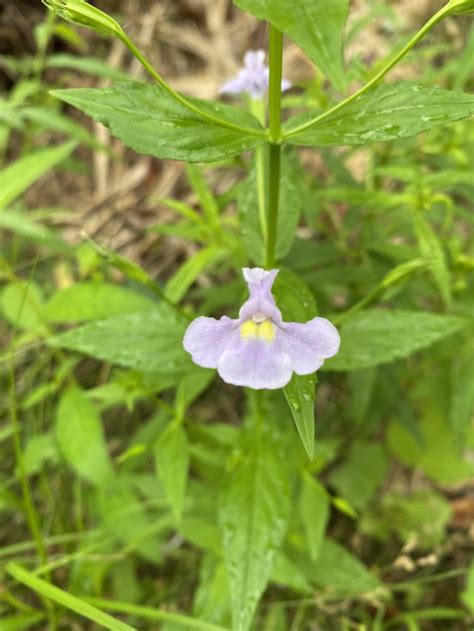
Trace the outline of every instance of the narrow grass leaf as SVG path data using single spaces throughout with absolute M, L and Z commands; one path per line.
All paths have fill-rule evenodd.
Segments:
M 40 595 L 82 616 L 111 631 L 137 631 L 134 627 L 124 623 L 101 611 L 95 607 L 81 599 L 76 597 L 44 580 L 39 578 L 32 573 L 15 563 L 8 563 L 5 571 L 19 582 L 27 586 Z
M 68 249 L 66 244 L 48 228 L 36 222 L 29 217 L 27 213 L 23 212 L 15 211 L 8 209 L 8 212 L 0 213 L 0 230 L 7 230 L 28 240 L 30 240 L 39 245 L 47 246 L 55 251 Z
M 76 146 L 76 142 L 68 142 L 53 148 L 44 149 L 30 153 L 14 162 L 5 168 L 0 173 L 0 211 L 4 209 L 23 193 L 24 193 L 29 186 L 68 157 Z
M 44 621 L 46 617 L 46 614 L 39 612 L 37 613 L 32 613 L 9 616 L 3 616 L 1 623 L 1 627 L 2 631 L 23 631 Z
M 87 597 L 87 601 L 94 605 L 103 609 L 126 614 L 149 620 L 161 620 L 183 625 L 185 628 L 196 629 L 203 631 L 229 631 L 228 629 L 205 621 L 189 617 L 185 615 L 150 607 L 137 605 L 130 603 L 91 597 Z
M 199 167 L 189 163 L 186 167 L 186 171 L 187 177 L 192 188 L 198 197 L 200 205 L 208 222 L 214 225 L 218 225 L 219 221 L 219 208 L 216 200 Z
M 216 263 L 227 255 L 227 251 L 220 247 L 216 246 L 210 246 L 200 250 L 191 256 L 175 273 L 168 281 L 165 288 L 165 294 L 172 302 L 177 303 L 182 300 L 191 286 L 203 271 Z

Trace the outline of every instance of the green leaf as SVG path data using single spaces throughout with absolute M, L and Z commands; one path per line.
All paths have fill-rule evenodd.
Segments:
M 227 570 L 221 558 L 212 553 L 207 553 L 202 559 L 199 572 L 199 583 L 194 596 L 193 613 L 201 619 L 224 625 L 230 627 L 230 603 L 229 584 Z
M 449 502 L 441 496 L 431 491 L 421 491 L 410 495 L 390 493 L 383 496 L 372 512 L 364 513 L 360 525 L 362 531 L 383 541 L 387 540 L 393 533 L 397 534 L 401 542 L 405 543 L 410 540 L 418 541 L 418 546 L 427 549 L 431 548 L 442 543 L 446 533 L 446 528 L 452 512 Z
M 13 326 L 42 335 L 47 334 L 47 329 L 44 323 L 42 295 L 38 286 L 31 281 L 13 281 L 0 292 L 0 312 Z
M 182 300 L 190 286 L 192 285 L 203 271 L 225 257 L 228 253 L 223 248 L 215 246 L 212 246 L 202 249 L 191 256 L 176 272 L 168 281 L 165 288 L 165 294 L 172 302 L 177 303 Z
M 299 277 L 291 271 L 285 268 L 280 268 L 280 271 L 276 278 L 273 291 L 277 304 L 283 315 L 285 321 L 305 322 L 313 317 L 318 313 L 314 296 L 311 291 Z
M 46 618 L 46 614 L 40 612 L 36 613 L 31 613 L 12 616 L 4 616 L 2 619 L 2 631 L 24 631 L 34 625 L 37 625 L 42 622 Z
M 345 88 L 345 79 L 342 55 L 342 32 L 348 13 L 348 0 L 332 0 L 328 2 L 324 0 L 293 0 L 290 8 L 286 0 L 233 0 L 237 6 L 262 20 L 268 20 L 279 29 L 290 36 L 327 77 L 340 89 Z
M 330 509 L 328 494 L 322 485 L 312 476 L 307 472 L 305 472 L 302 479 L 301 493 L 299 503 L 299 513 L 305 534 L 309 552 L 313 561 L 317 559 L 328 521 Z
M 383 481 L 387 472 L 388 462 L 383 448 L 378 444 L 359 441 L 351 445 L 347 458 L 341 465 L 333 470 L 329 478 L 331 483 L 343 497 L 359 510 L 363 510 L 375 492 L 377 488 Z
M 282 552 L 281 551 L 276 554 L 271 577 L 272 582 L 283 586 L 288 587 L 292 590 L 306 594 L 313 592 L 313 588 L 305 573 Z
M 261 436 L 257 438 L 249 436 L 247 443 L 243 448 L 241 457 L 232 470 L 222 493 L 219 512 L 219 520 L 223 535 L 223 545 L 230 580 L 234 631 L 245 631 L 249 628 L 258 602 L 267 585 L 272 569 L 275 552 L 279 549 L 285 534 L 289 510 L 289 492 L 284 462 L 280 458 L 272 442 L 271 436 Z
M 289 120 L 283 131 L 287 142 L 298 145 L 315 146 L 361 145 L 379 141 L 389 141 L 414 136 L 423 131 L 468 117 L 474 114 L 474 96 L 460 91 L 449 91 L 436 87 L 426 87 L 415 82 L 403 81 L 382 85 L 368 93 L 359 97 L 355 101 L 312 125 L 305 130 L 291 135 L 296 129 L 313 119 L 316 115 L 307 113 Z
M 61 397 L 57 410 L 55 432 L 62 453 L 65 459 L 79 475 L 92 483 L 100 486 L 113 476 L 113 468 L 108 453 L 100 417 L 95 407 L 82 390 L 75 386 L 70 386 Z
M 276 255 L 278 259 L 283 258 L 290 250 L 299 220 L 304 207 L 304 194 L 302 194 L 303 174 L 297 155 L 293 152 L 283 151 L 282 156 L 282 163 L 280 185 L 280 202 L 277 229 Z M 259 214 L 256 210 L 258 206 L 256 168 L 254 163 L 251 173 L 242 186 L 238 199 L 239 217 L 242 235 L 249 255 L 257 265 L 264 264 L 264 256 L 265 250 L 261 224 Z M 269 199 L 267 193 L 264 199 Z
M 166 305 L 160 304 L 153 309 L 144 312 L 120 315 L 86 324 L 73 330 L 49 339 L 48 344 L 54 347 L 66 348 L 86 354 L 111 363 L 148 372 L 154 371 L 168 375 L 180 374 L 189 370 L 192 365 L 188 355 L 182 347 L 182 341 L 188 321 Z
M 31 475 L 39 473 L 46 461 L 57 461 L 57 447 L 51 433 L 37 433 L 28 438 L 24 452 L 24 467 L 27 475 Z
M 422 470 L 431 478 L 442 483 L 451 484 L 466 480 L 474 474 L 474 464 L 462 458 L 462 447 L 457 445 L 450 427 L 439 410 L 433 402 L 430 406 L 426 405 L 422 412 L 422 416 L 418 432 L 421 439 L 417 440 L 416 435 L 394 420 L 389 426 L 386 440 L 391 450 L 401 462 Z
M 370 367 L 403 358 L 444 338 L 465 327 L 469 321 L 465 318 L 449 315 L 441 315 L 424 312 L 393 310 L 372 309 L 357 313 L 341 327 L 341 348 L 337 356 L 326 361 L 324 367 L 329 370 L 352 370 Z
M 284 388 L 284 392 L 287 402 L 292 414 L 297 430 L 309 459 L 312 460 L 314 455 L 315 431 L 315 390 L 316 378 L 315 374 L 301 376 L 294 374 L 289 384 Z
M 50 230 L 44 226 L 35 222 L 29 217 L 27 213 L 15 211 L 8 209 L 8 211 L 0 213 L 0 229 L 8 230 L 23 237 L 41 245 L 45 245 L 55 250 L 66 250 L 66 244 Z
M 54 96 L 78 108 L 110 128 L 112 133 L 137 152 L 162 158 L 195 162 L 210 162 L 237 155 L 254 148 L 265 140 L 262 128 L 254 117 L 245 111 L 226 105 L 186 97 L 188 101 L 206 114 L 198 114 L 182 104 L 160 86 L 134 83 L 117 83 L 114 87 L 103 89 L 73 89 L 52 91 Z M 218 116 L 225 122 L 219 123 L 212 116 Z
M 157 442 L 155 452 L 155 460 L 157 471 L 168 499 L 171 505 L 175 519 L 179 522 L 182 515 L 186 491 L 189 463 L 189 447 L 186 433 L 181 424 L 175 422 L 170 424 L 163 432 L 160 436 Z
M 94 607 L 83 600 L 74 596 L 39 578 L 16 563 L 9 563 L 6 567 L 6 571 L 19 582 L 24 584 L 39 594 L 84 617 L 111 631 L 136 631 L 136 629 L 116 619 Z
M 373 591 L 379 586 L 379 582 L 353 554 L 336 542 L 330 539 L 324 539 L 321 545 L 319 554 L 316 560 L 308 566 L 309 574 L 314 583 L 319 586 L 344 595 L 355 595 Z
M 429 268 L 443 300 L 444 304 L 449 307 L 452 301 L 451 282 L 449 270 L 447 264 L 445 253 L 439 238 L 427 220 L 421 214 L 416 213 L 414 217 L 414 229 L 418 242 L 421 256 L 429 257 Z
M 207 370 L 197 366 L 195 370 L 190 372 L 181 378 L 177 389 L 175 406 L 177 418 L 182 419 L 185 414 L 187 409 L 195 399 L 199 397 L 201 393 L 207 389 L 215 376 L 214 370 Z
M 80 322 L 93 319 L 98 319 L 116 315 L 141 311 L 149 311 L 155 303 L 150 298 L 120 285 L 94 281 L 77 283 L 54 294 L 44 309 L 45 316 L 52 322 Z
M 219 207 L 215 198 L 200 169 L 196 165 L 188 164 L 186 167 L 186 172 L 188 180 L 192 188 L 198 197 L 201 208 L 208 223 L 212 225 L 219 225 Z
M 315 374 L 302 376 L 294 374 L 291 381 L 284 389 L 284 393 L 294 419 L 296 427 L 309 458 L 313 459 L 314 449 L 314 407 L 316 378 Z M 277 276 L 274 288 L 274 293 L 278 307 L 280 308 L 286 321 L 305 322 L 315 316 L 317 312 L 314 296 L 302 281 L 292 272 L 283 267 Z
M 466 579 L 466 583 L 465 588 L 461 594 L 461 599 L 464 604 L 469 611 L 474 615 L 474 561 L 472 561 L 469 568 Z
M 0 173 L 0 211 L 5 208 L 25 191 L 26 189 L 43 175 L 52 169 L 70 155 L 77 143 L 73 142 L 69 142 L 53 148 L 39 150 L 29 154 L 17 160 L 5 168 Z
M 454 358 L 451 370 L 450 381 L 449 423 L 458 441 L 462 442 L 470 425 L 474 410 L 474 363 L 473 359 L 474 345 L 471 340 L 462 351 Z
M 159 563 L 162 559 L 162 542 L 158 536 L 159 530 L 169 530 L 172 526 L 171 520 L 166 516 L 158 519 L 156 514 L 152 515 L 146 510 L 144 501 L 138 494 L 130 476 L 123 475 L 114 477 L 109 484 L 102 486 L 100 496 L 101 523 L 109 540 L 114 539 L 126 545 L 129 552 L 135 550 L 148 561 Z M 154 495 L 152 499 L 162 502 L 164 498 L 158 480 L 153 475 Z

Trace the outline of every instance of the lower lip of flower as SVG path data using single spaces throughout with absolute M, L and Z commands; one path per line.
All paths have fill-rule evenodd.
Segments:
M 272 321 L 261 314 L 255 314 L 252 318 L 243 322 L 239 328 L 241 338 L 245 341 L 256 339 L 262 340 L 267 343 L 271 343 L 274 341 L 276 334 L 276 328 Z

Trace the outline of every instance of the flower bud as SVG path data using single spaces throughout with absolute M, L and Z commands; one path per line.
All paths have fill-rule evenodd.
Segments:
M 447 6 L 450 15 L 465 15 L 470 13 L 474 13 L 474 0 L 450 0 Z
M 108 15 L 90 4 L 84 0 L 43 0 L 43 3 L 53 12 L 62 18 L 68 21 L 84 27 L 89 28 L 107 36 L 115 36 L 122 37 L 123 31 L 119 24 Z

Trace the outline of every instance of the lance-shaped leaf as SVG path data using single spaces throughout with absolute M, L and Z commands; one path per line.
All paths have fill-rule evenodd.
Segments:
M 452 315 L 443 315 L 423 312 L 396 310 L 371 309 L 365 311 L 361 311 L 345 323 L 340 330 L 341 334 L 341 348 L 338 355 L 326 361 L 323 369 L 334 370 L 355 370 L 378 365 L 406 357 L 419 350 L 429 346 L 439 340 L 460 330 L 468 325 L 470 321 L 465 318 Z
M 268 20 L 294 40 L 317 66 L 339 89 L 343 89 L 345 85 L 344 71 L 342 57 L 342 32 L 348 13 L 348 0 L 292 0 L 291 5 L 285 0 L 234 0 L 235 5 L 262 20 Z
M 315 429 L 315 395 L 316 375 L 298 375 L 294 374 L 291 381 L 284 389 L 284 393 L 298 432 L 308 457 L 312 460 L 314 455 Z
M 54 96 L 76 107 L 110 128 L 111 132 L 136 152 L 161 158 L 197 162 L 210 162 L 233 156 L 252 149 L 266 140 L 259 122 L 248 112 L 224 104 L 186 97 L 186 102 L 191 105 L 191 109 L 179 101 L 169 92 L 160 86 L 136 83 L 118 83 L 112 87 L 104 89 L 73 89 L 52 91 Z
M 445 124 L 466 118 L 474 114 L 474 96 L 460 91 L 449 91 L 436 87 L 426 87 L 415 82 L 403 81 L 382 85 L 372 91 L 359 97 L 347 106 L 300 131 L 295 131 L 316 118 L 314 114 L 307 113 L 292 119 L 285 125 L 283 134 L 288 143 L 299 145 L 316 146 L 361 145 L 379 141 L 389 141 L 414 136 L 433 127 Z
M 316 394 L 315 390 L 316 374 L 304 375 L 298 375 L 294 374 L 292 380 L 283 390 L 303 445 L 309 458 L 313 459 L 314 449 L 315 418 L 314 403 Z M 314 297 L 311 292 L 299 278 L 287 269 L 281 269 L 275 284 L 275 294 L 278 305 L 287 320 L 291 320 L 299 322 L 304 322 L 314 317 L 318 313 Z
M 235 466 L 224 488 L 220 504 L 219 519 L 223 535 L 223 545 L 230 582 L 234 631 L 245 631 L 249 628 L 258 602 L 267 585 L 272 569 L 275 552 L 279 549 L 285 534 L 289 511 L 289 493 L 285 464 L 272 444 L 271 434 L 256 440 L 249 439 L 243 450 L 243 457 Z
M 155 308 L 135 313 L 122 314 L 102 320 L 94 321 L 62 334 L 49 339 L 48 343 L 55 347 L 68 348 L 117 365 L 144 371 L 154 371 L 168 375 L 182 374 L 192 367 L 191 361 L 181 345 L 187 322 L 186 318 L 181 318 L 171 307 L 161 304 Z

